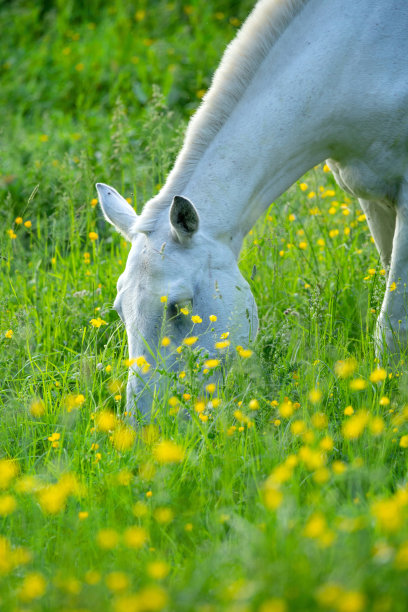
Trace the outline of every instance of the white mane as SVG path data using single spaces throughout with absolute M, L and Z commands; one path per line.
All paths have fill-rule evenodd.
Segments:
M 174 195 L 181 194 L 198 161 L 212 140 L 227 120 L 235 106 L 239 101 L 252 79 L 254 74 L 274 43 L 304 6 L 308 0 L 259 0 L 237 35 L 228 46 L 220 64 L 214 75 L 211 86 L 188 126 L 183 146 L 161 192 L 146 204 L 137 224 L 137 230 L 152 231 L 160 212 L 169 206 Z

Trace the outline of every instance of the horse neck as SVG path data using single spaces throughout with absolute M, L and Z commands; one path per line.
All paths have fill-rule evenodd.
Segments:
M 194 203 L 199 213 L 202 228 L 215 238 L 234 245 L 234 250 L 238 252 L 244 236 L 267 207 L 305 172 L 333 154 L 336 144 L 341 142 L 342 124 L 342 112 L 337 99 L 345 82 L 347 93 L 354 84 L 347 83 L 344 64 L 347 58 L 347 50 L 364 19 L 364 14 L 357 18 L 358 11 L 355 7 L 344 17 L 342 7 L 343 0 L 310 0 L 299 15 L 295 17 L 273 46 L 259 66 L 254 67 L 254 75 L 219 130 L 198 155 L 191 136 L 182 150 L 163 190 L 161 197 L 170 198 L 176 194 L 184 195 Z M 205 113 L 205 104 L 197 113 Z M 205 125 L 205 115 L 199 118 Z M 211 117 L 207 117 L 210 129 Z M 349 34 L 345 41 L 345 30 Z

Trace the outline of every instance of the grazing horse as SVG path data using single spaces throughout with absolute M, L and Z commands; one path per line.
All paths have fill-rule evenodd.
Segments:
M 408 320 L 405 310 L 408 253 L 408 0 L 260 0 L 227 50 L 198 111 L 190 122 L 183 146 L 161 192 L 148 202 L 139 217 L 115 189 L 103 184 L 96 185 L 104 215 L 132 244 L 125 271 L 118 280 L 118 293 L 114 306 L 126 325 L 130 357 L 140 357 L 131 370 L 128 385 L 128 408 L 136 404 L 141 413 L 150 413 L 152 388 L 160 383 L 143 365 L 143 356 L 150 364 L 158 350 L 166 365 L 172 366 L 174 349 L 186 336 L 199 335 L 197 345 L 214 356 L 214 340 L 228 329 L 232 345 L 245 345 L 257 330 L 257 308 L 250 290 L 236 264 L 244 236 L 269 205 L 308 170 L 326 159 L 339 185 L 359 200 L 387 274 L 387 287 L 376 331 L 377 344 L 393 353 L 408 342 Z M 192 332 L 192 320 L 179 312 L 186 305 L 204 321 Z M 159 348 L 165 311 L 165 333 L 173 340 L 169 348 Z M 168 296 L 165 309 L 160 297 Z

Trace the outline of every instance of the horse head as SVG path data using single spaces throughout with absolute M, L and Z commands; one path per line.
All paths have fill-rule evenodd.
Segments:
M 223 343 L 222 359 L 232 352 L 237 345 L 246 345 L 257 330 L 258 322 L 256 305 L 248 284 L 240 273 L 234 253 L 228 246 L 213 238 L 202 228 L 197 210 L 191 201 L 182 196 L 175 196 L 153 221 L 142 213 L 139 217 L 125 199 L 114 188 L 98 183 L 97 188 L 100 202 L 105 218 L 132 244 L 124 272 L 119 278 L 114 306 L 126 327 L 131 365 L 127 389 L 127 409 L 132 412 L 135 408 L 149 418 L 153 394 L 159 392 L 164 383 L 155 371 L 157 365 L 170 371 L 178 368 L 177 349 L 188 337 L 191 341 L 198 337 L 193 347 L 199 347 L 207 359 L 220 358 L 220 351 L 216 346 L 222 334 L 229 339 Z

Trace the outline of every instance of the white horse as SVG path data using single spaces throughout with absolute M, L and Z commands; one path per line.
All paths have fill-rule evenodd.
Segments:
M 312 167 L 326 159 L 340 187 L 359 199 L 387 273 L 387 288 L 377 326 L 377 336 L 392 353 L 408 341 L 408 321 L 405 308 L 408 255 L 408 0 L 260 0 L 225 54 L 201 106 L 189 124 L 184 144 L 161 192 L 148 202 L 139 217 L 113 187 L 97 184 L 100 202 L 105 216 L 132 244 L 126 267 L 118 282 L 118 294 L 114 305 L 126 325 L 130 357 L 144 357 L 149 363 L 159 343 L 163 312 L 162 295 L 168 295 L 166 333 L 173 341 L 169 348 L 160 350 L 164 360 L 185 337 L 192 334 L 190 317 L 179 314 L 179 308 L 188 303 L 193 312 L 204 320 L 192 333 L 199 336 L 201 327 L 204 331 L 197 344 L 213 355 L 215 338 L 229 329 L 231 345 L 244 344 L 257 332 L 257 309 L 249 287 L 236 265 L 243 238 L 270 203 Z M 145 389 L 159 383 L 135 364 L 128 381 L 128 408 L 132 408 L 136 398 L 138 409 L 147 414 L 151 405 L 151 396 Z M 210 332 L 209 315 L 217 316 Z

